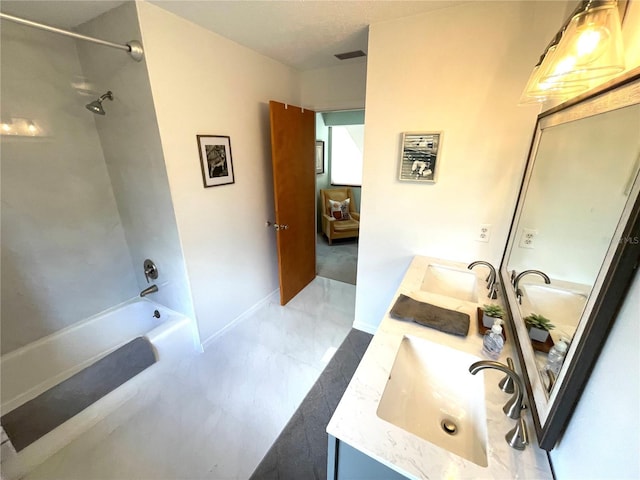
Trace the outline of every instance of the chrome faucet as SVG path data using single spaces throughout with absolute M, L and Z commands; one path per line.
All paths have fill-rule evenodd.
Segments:
M 546 285 L 551 283 L 550 277 L 543 272 L 539 270 L 531 270 L 526 270 L 518 274 L 513 280 L 513 284 L 516 294 L 517 299 L 520 304 L 522 303 L 522 299 L 523 293 L 520 289 L 518 285 L 521 278 L 528 274 L 536 274 L 540 276 L 544 279 Z
M 511 430 L 505 435 L 505 439 L 510 446 L 515 449 L 520 450 L 524 450 L 529 443 L 528 431 L 526 425 L 524 417 L 521 417 L 518 421 L 515 427 Z
M 523 402 L 524 392 L 524 385 L 522 380 L 516 372 L 507 366 L 495 361 L 480 361 L 472 364 L 469 368 L 470 373 L 475 375 L 479 371 L 487 368 L 491 368 L 499 370 L 507 374 L 508 378 L 513 380 L 515 387 L 515 393 L 509 401 L 504 405 L 503 410 L 507 416 L 517 420 L 516 426 L 505 435 L 505 439 L 512 448 L 520 450 L 524 450 L 529 441 L 527 428 L 525 420 L 521 413 L 522 409 L 526 408 Z
M 153 284 L 151 285 L 140 292 L 140 297 L 144 297 L 149 294 L 154 293 L 158 291 L 158 289 L 157 285 Z
M 547 389 L 547 393 L 551 393 L 551 391 L 557 379 L 555 374 L 552 370 L 548 369 L 544 369 L 544 373 L 545 371 L 548 378 L 548 384 L 546 388 Z
M 486 279 L 487 283 L 487 288 L 489 291 L 488 297 L 492 299 L 497 299 L 496 275 L 496 271 L 494 267 L 488 262 L 484 261 L 474 261 L 466 267 L 470 270 L 479 265 L 484 265 L 488 267 L 490 271 L 489 275 Z
M 511 370 L 508 366 L 496 361 L 484 360 L 485 361 L 474 362 L 469 368 L 469 372 L 474 375 L 479 371 L 488 368 L 496 369 L 503 372 L 513 379 L 515 387 L 515 392 L 511 399 L 504 405 L 503 410 L 506 415 L 513 419 L 519 419 L 521 415 L 521 411 L 524 406 L 523 402 L 524 394 L 524 385 L 521 378 L 515 371 Z

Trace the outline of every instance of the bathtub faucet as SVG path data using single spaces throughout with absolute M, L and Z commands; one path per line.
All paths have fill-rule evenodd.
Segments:
M 158 291 L 158 287 L 154 284 L 152 284 L 152 285 L 148 287 L 140 292 L 140 297 L 144 297 L 149 294 L 154 293 Z

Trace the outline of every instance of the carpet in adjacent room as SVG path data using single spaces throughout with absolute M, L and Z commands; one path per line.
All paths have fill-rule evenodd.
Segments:
M 355 285 L 357 274 L 358 238 L 335 240 L 331 246 L 324 235 L 318 233 L 316 245 L 317 275 L 321 277 L 328 278 L 350 284 Z

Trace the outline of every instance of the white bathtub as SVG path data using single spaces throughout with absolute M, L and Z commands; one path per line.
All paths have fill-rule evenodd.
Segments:
M 193 320 L 147 299 L 135 298 L 0 357 L 1 401 L 1 411 L 3 415 L 41 394 L 136 337 L 141 336 L 148 338 L 154 348 L 158 362 L 147 370 L 153 369 L 159 364 L 201 351 L 196 328 Z M 134 378 L 17 454 L 10 452 L 7 444 L 2 445 L 2 479 L 17 478 L 47 458 L 135 393 L 136 389 Z M 156 309 L 160 314 L 159 319 L 154 316 Z

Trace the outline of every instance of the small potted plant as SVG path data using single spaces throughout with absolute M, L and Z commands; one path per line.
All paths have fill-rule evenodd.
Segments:
M 542 343 L 546 342 L 549 335 L 549 331 L 556 327 L 547 318 L 539 314 L 532 313 L 524 319 L 526 325 L 531 339 Z
M 493 325 L 496 319 L 503 319 L 505 313 L 503 309 L 500 305 L 494 304 L 485 304 L 482 309 L 483 311 L 483 326 L 490 329 Z

